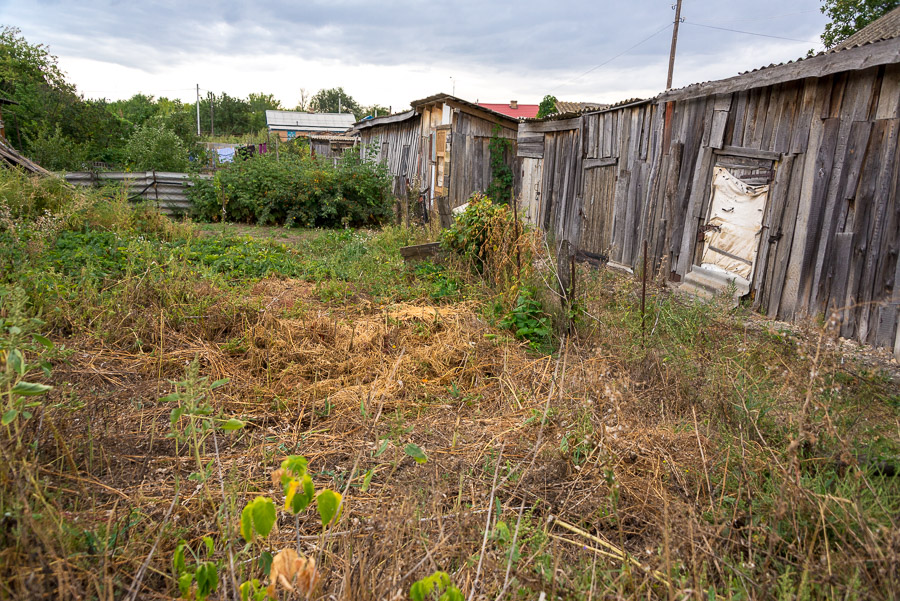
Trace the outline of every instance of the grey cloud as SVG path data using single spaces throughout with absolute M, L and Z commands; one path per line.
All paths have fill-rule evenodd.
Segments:
M 0 4 L 0 23 L 22 26 L 38 34 L 30 41 L 50 43 L 53 52 L 153 71 L 202 59 L 202 55 L 234 53 L 255 56 L 291 54 L 308 58 L 374 66 L 421 65 L 500 70 L 536 74 L 552 79 L 592 68 L 665 26 L 673 17 L 669 0 L 637 0 L 630 2 L 576 2 L 564 0 L 551 3 L 528 0 L 498 3 L 470 0 L 439 3 L 411 0 L 380 2 L 327 1 L 299 2 L 115 2 L 92 0 L 70 3 L 39 0 L 30 3 Z M 825 21 L 816 11 L 819 0 L 723 2 L 714 0 L 685 0 L 684 15 L 686 19 L 679 42 L 679 55 L 710 61 L 727 60 L 729 52 L 763 43 L 764 38 L 701 27 L 694 23 L 815 41 Z M 619 69 L 659 60 L 668 54 L 669 33 L 667 29 L 614 62 Z M 777 58 L 783 60 L 802 56 L 811 45 L 796 44 L 796 55 Z M 772 57 L 760 57 L 760 66 Z M 797 13 L 780 19 L 784 13 Z

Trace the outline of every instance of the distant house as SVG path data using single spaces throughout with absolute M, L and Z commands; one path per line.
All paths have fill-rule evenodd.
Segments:
M 354 126 L 355 117 L 349 113 L 312 113 L 297 111 L 266 110 L 266 116 L 268 131 L 276 134 L 283 141 L 288 141 L 298 137 L 305 137 L 316 134 L 336 134 L 345 132 Z
M 507 104 L 501 103 L 497 104 L 493 103 L 478 103 L 478 106 L 512 117 L 520 119 L 533 118 L 537 116 L 539 108 L 538 104 L 519 104 L 516 100 L 512 100 Z

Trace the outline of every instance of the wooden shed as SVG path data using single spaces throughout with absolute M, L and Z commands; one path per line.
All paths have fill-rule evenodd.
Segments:
M 424 168 L 422 182 L 431 199 L 441 196 L 448 198 L 450 209 L 464 204 L 472 193 L 486 190 L 491 180 L 490 155 L 489 143 L 493 134 L 511 140 L 511 150 L 505 159 L 511 168 L 515 165 L 518 120 L 448 94 L 437 94 L 411 103 L 414 111 L 420 115 L 420 133 L 421 141 L 419 150 Z
M 701 83 L 666 92 L 653 99 L 622 103 L 597 111 L 523 123 L 519 130 L 518 155 L 525 213 L 554 237 L 591 251 L 608 253 L 612 261 L 633 268 L 640 264 L 643 241 L 647 242 L 652 265 L 689 289 L 710 292 L 730 282 L 762 313 L 787 320 L 838 311 L 842 336 L 893 349 L 900 357 L 900 260 L 900 201 L 900 9 L 896 9 L 834 50 L 791 63 L 771 66 L 723 80 Z M 743 231 L 736 247 L 724 239 L 729 231 Z
M 332 164 L 337 164 L 345 151 L 357 145 L 359 138 L 355 135 L 319 135 L 309 135 L 310 149 L 311 155 L 323 158 L 332 159 Z
M 392 192 L 398 198 L 406 195 L 410 189 L 418 191 L 424 187 L 420 185 L 424 176 L 423 158 L 419 154 L 420 140 L 420 116 L 413 109 L 399 114 L 368 119 L 355 124 L 354 129 L 359 134 L 360 150 L 363 158 L 384 163 L 392 177 Z

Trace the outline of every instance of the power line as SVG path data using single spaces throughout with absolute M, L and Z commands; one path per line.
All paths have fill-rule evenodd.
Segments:
M 706 28 L 744 34 L 790 41 L 808 44 L 820 44 L 820 41 L 812 41 L 773 35 L 754 32 L 752 32 L 702 24 L 688 21 L 684 21 L 685 24 Z
M 653 33 L 622 52 L 595 66 L 565 83 L 561 84 L 550 92 L 554 92 L 561 87 L 566 86 L 594 71 L 608 64 L 614 60 L 626 54 L 661 33 L 673 25 L 671 23 L 667 23 L 662 27 Z
M 724 22 L 754 22 L 771 21 L 790 16 L 812 13 L 819 13 L 820 9 L 809 9 L 807 10 L 797 11 L 764 17 L 754 18 L 717 19 L 715 22 L 719 23 Z M 702 22 L 694 24 L 706 24 Z

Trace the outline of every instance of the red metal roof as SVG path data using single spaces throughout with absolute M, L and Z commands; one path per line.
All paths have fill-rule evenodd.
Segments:
M 532 118 L 536 117 L 540 106 L 536 104 L 517 104 L 517 108 L 511 108 L 509 103 L 502 103 L 498 104 L 488 103 L 478 103 L 478 106 L 506 115 L 515 118 Z

